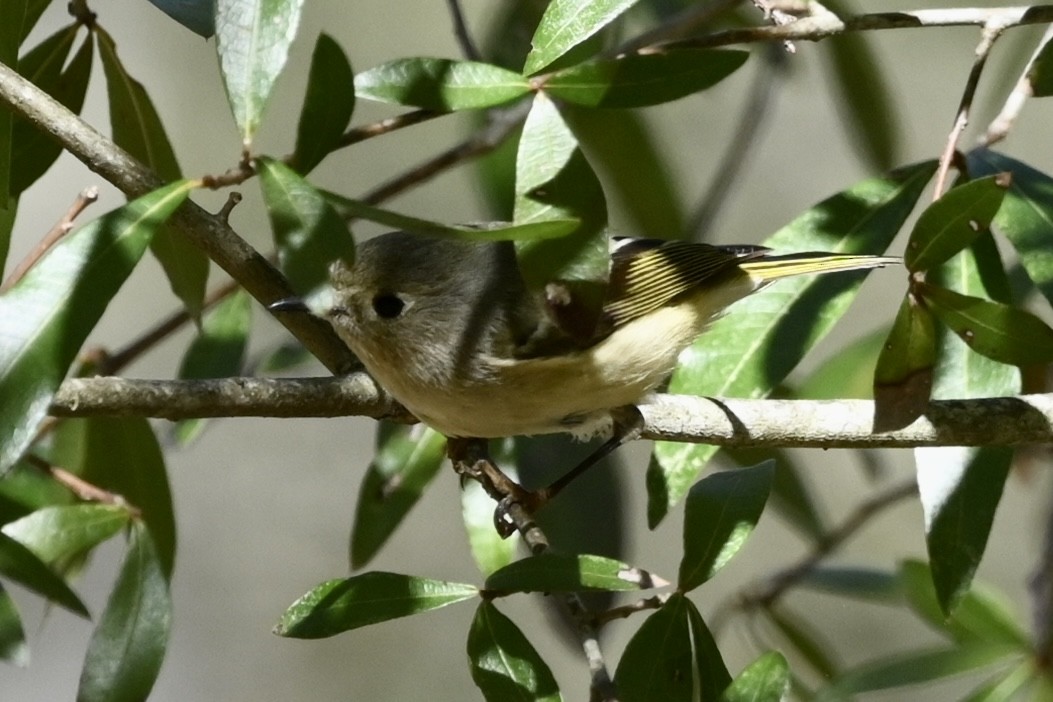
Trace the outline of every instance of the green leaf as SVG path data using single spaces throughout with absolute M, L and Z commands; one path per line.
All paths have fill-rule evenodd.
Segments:
M 797 617 L 784 608 L 774 606 L 766 608 L 764 612 L 789 646 L 822 677 L 828 679 L 835 675 L 838 667 L 833 658 L 832 647 L 819 639 L 806 620 Z
M 555 702 L 563 699 L 551 671 L 537 652 L 515 624 L 505 616 L 489 601 L 484 601 L 480 605 L 472 622 L 467 641 L 467 651 L 473 679 L 488 702 L 504 702 L 522 700 Z
M 261 157 L 258 161 L 261 187 L 274 234 L 280 265 L 295 290 L 306 293 L 327 279 L 329 263 L 337 259 L 352 260 L 354 243 L 347 225 L 323 195 L 293 170 L 279 161 Z
M 601 186 L 582 153 L 575 138 L 551 100 L 541 92 L 536 97 L 523 129 L 516 161 L 516 196 L 514 220 L 518 223 L 573 219 L 580 220 L 579 228 L 572 234 L 554 240 L 517 242 L 517 256 L 527 285 L 534 290 L 541 290 L 555 281 L 566 288 L 571 302 L 567 308 L 556 308 L 551 311 L 562 327 L 564 319 L 574 319 L 574 328 L 564 329 L 574 337 L 590 338 L 598 319 L 610 266 L 609 248 L 606 234 L 607 212 Z
M 680 358 L 680 365 L 669 384 L 669 392 L 710 396 L 763 397 L 781 382 L 808 350 L 821 339 L 848 308 L 865 272 L 818 276 L 800 277 L 782 281 L 762 292 L 736 303 L 725 316 L 713 323 Z M 865 180 L 813 207 L 764 242 L 767 247 L 790 250 L 823 250 L 845 253 L 884 251 L 906 219 L 935 169 L 935 162 L 926 162 L 897 170 L 884 177 Z M 648 497 L 648 522 L 653 529 L 684 494 L 717 449 L 712 446 L 657 441 L 647 475 Z
M 1030 83 L 1032 95 L 1036 97 L 1045 97 L 1053 95 L 1053 40 L 1048 40 L 1040 50 L 1028 72 L 1027 78 Z
M 249 364 L 249 375 L 272 375 L 288 371 L 306 365 L 315 358 L 298 340 L 293 339 L 279 344 L 269 349 L 258 358 Z
M 425 612 L 478 596 L 479 592 L 475 586 L 385 572 L 369 572 L 360 575 L 324 582 L 301 597 L 288 608 L 275 628 L 275 634 L 295 638 L 323 638 L 368 625 Z
M 885 329 L 878 329 L 840 347 L 815 370 L 796 386 L 794 396 L 801 399 L 837 399 L 842 398 L 871 399 L 873 395 L 873 379 L 879 356 L 884 345 L 887 334 Z
M 919 289 L 929 309 L 973 350 L 997 362 L 1013 365 L 1045 364 L 1053 360 L 1053 330 L 1040 319 L 1027 311 L 1008 305 L 962 294 L 930 284 L 920 284 Z
M 703 692 L 701 699 L 717 699 L 731 681 L 709 633 L 691 602 L 681 593 L 675 593 L 660 609 L 649 617 L 629 641 L 617 667 L 615 682 L 624 702 L 651 702 L 655 700 L 666 702 L 690 701 L 695 699 L 693 691 L 697 685 Z M 693 649 L 692 640 L 699 649 Z
M 417 233 L 461 239 L 485 241 L 548 239 L 562 237 L 574 231 L 581 223 L 576 219 L 556 219 L 525 223 L 509 222 L 488 222 L 469 224 L 446 224 L 410 216 L 377 207 L 327 191 L 321 191 L 324 197 L 339 210 L 344 218 L 359 218 L 379 223 L 396 229 L 413 231 Z
M 176 183 L 146 195 L 84 226 L 60 241 L 10 290 L 0 298 L 0 396 L 5 400 L 0 406 L 0 474 L 7 470 L 29 445 L 41 420 L 45 417 L 51 399 L 88 334 L 143 253 L 153 233 L 183 201 L 189 192 L 188 183 Z
M 532 48 L 526 59 L 523 74 L 530 75 L 538 72 L 602 29 L 635 4 L 638 0 L 553 0 L 545 11 L 532 39 Z
M 62 578 L 53 571 L 29 549 L 0 531 L 0 576 L 15 582 L 80 616 L 89 618 L 88 610 Z
M 93 53 L 93 43 L 88 36 L 63 72 L 63 66 L 79 28 L 76 24 L 51 36 L 19 61 L 19 72 L 74 113 L 79 113 L 83 105 L 91 72 Z M 18 196 L 41 177 L 62 153 L 62 146 L 50 136 L 27 121 L 16 120 L 12 129 L 12 145 L 10 190 L 12 196 Z
M 820 690 L 814 699 L 818 702 L 844 700 L 854 694 L 871 691 L 889 689 L 930 682 L 985 667 L 1004 660 L 1016 652 L 1003 646 L 979 643 L 966 646 L 905 652 L 882 660 L 866 664 L 835 679 L 832 684 Z
M 6 207 L 0 206 L 0 275 L 2 275 L 10 248 L 11 236 L 17 212 L 17 207 L 18 201 L 13 198 L 8 198 Z
M 692 590 L 711 578 L 739 551 L 760 519 L 774 480 L 775 464 L 770 460 L 753 467 L 734 469 L 712 474 L 704 478 L 691 488 L 686 499 L 683 537 L 684 551 L 679 570 L 678 589 L 683 592 Z
M 315 45 L 308 77 L 306 93 L 298 124 L 293 160 L 297 171 L 303 174 L 309 173 L 333 150 L 338 147 L 342 136 L 350 121 L 355 105 L 354 77 L 350 62 L 339 44 L 327 34 L 321 32 Z
M 486 580 L 485 589 L 500 592 L 574 592 L 588 590 L 626 591 L 664 587 L 667 582 L 645 571 L 610 558 L 592 555 L 579 555 L 544 553 L 516 561 L 491 574 Z
M 726 702 L 779 702 L 789 695 L 791 677 L 789 665 L 784 656 L 779 651 L 770 651 L 763 654 L 744 669 L 725 691 L 722 699 Z
M 131 514 L 126 507 L 93 503 L 44 507 L 16 521 L 4 525 L 2 532 L 23 544 L 44 562 L 54 565 L 66 559 L 77 556 L 117 534 L 131 520 Z
M 838 596 L 888 604 L 900 604 L 904 599 L 899 575 L 885 571 L 862 567 L 829 567 L 813 568 L 798 581 L 799 585 L 813 590 Z
M 113 39 L 102 28 L 96 28 L 95 33 L 107 82 L 111 128 L 114 142 L 153 170 L 165 181 L 173 181 L 181 178 L 181 172 L 175 155 L 156 109 L 142 84 L 131 77 L 119 59 Z M 191 244 L 185 237 L 166 226 L 158 231 L 151 242 L 151 250 L 161 264 L 173 292 L 181 301 L 191 315 L 196 318 L 202 309 L 209 269 L 209 260 L 203 251 Z
M 167 576 L 146 524 L 137 523 L 133 526 L 126 555 L 110 598 L 89 643 L 81 675 L 77 702 L 132 702 L 146 699 L 153 686 L 163 661 L 171 627 L 171 602 Z
M 880 352 L 873 378 L 873 392 L 875 400 L 874 431 L 884 431 L 905 427 L 920 417 L 929 404 L 937 351 L 937 339 L 934 319 L 928 308 L 919 303 L 913 292 L 908 292 L 901 304 L 892 328 Z
M 970 245 L 980 233 L 988 230 L 1002 202 L 1010 182 L 1007 177 L 991 176 L 968 182 L 953 188 L 923 211 L 914 227 L 905 252 L 904 262 L 909 271 L 924 271 L 943 263 L 952 256 Z
M 376 453 L 363 479 L 355 512 L 350 541 L 350 561 L 352 569 L 359 569 L 371 560 L 407 515 L 437 474 L 445 458 L 446 438 L 422 424 L 410 426 L 381 422 L 378 429 Z
M 24 40 L 36 25 L 40 17 L 51 2 L 51 0 L 23 0 L 23 4 L 26 6 L 25 15 L 22 26 L 20 42 Z
M 557 71 L 544 80 L 542 87 L 549 95 L 573 103 L 595 108 L 635 108 L 670 102 L 711 87 L 739 68 L 750 55 L 746 51 L 694 49 L 645 54 L 631 54 L 617 58 L 584 63 Z
M 0 659 L 7 662 L 20 667 L 27 667 L 30 655 L 20 617 L 13 600 L 0 582 Z
M 494 519 L 496 504 L 477 480 L 462 481 L 461 490 L 462 515 L 472 556 L 482 575 L 487 576 L 512 562 L 516 554 L 518 545 L 517 540 L 502 537 L 495 528 Z M 492 459 L 510 479 L 518 482 L 520 473 L 515 438 L 507 437 L 492 445 L 491 452 Z
M 0 63 L 14 67 L 18 65 L 18 52 L 23 36 L 23 28 L 27 7 L 25 0 L 0 0 L 0 17 L 4 17 L 4 22 L 0 23 Z M 12 129 L 14 121 L 14 113 L 8 109 L 0 110 L 0 211 L 8 209 L 11 205 L 9 201 L 12 147 Z M 0 248 L 0 270 L 2 263 L 6 258 L 7 246 L 5 242 Z
M 298 28 L 303 0 L 216 0 L 215 11 L 216 46 L 220 64 L 220 69 L 231 108 L 243 141 L 244 149 L 248 149 L 261 122 L 265 106 L 274 85 L 285 65 L 289 50 Z
M 977 150 L 968 155 L 968 165 L 973 176 L 1006 172 L 1012 173 L 1012 180 L 1002 206 L 993 220 L 996 229 L 1007 237 L 1017 252 L 1021 264 L 1047 300 L 1053 303 L 1053 178 L 1023 163 L 996 152 Z
M 251 297 L 243 289 L 239 289 L 213 307 L 203 318 L 197 335 L 184 354 L 178 374 L 179 379 L 200 379 L 229 377 L 239 375 L 244 367 L 246 349 L 251 328 L 253 306 Z M 185 446 L 200 436 L 209 420 L 202 418 L 180 420 L 174 425 L 172 433 L 178 443 Z
M 358 97 L 438 111 L 450 111 L 487 108 L 507 103 L 530 92 L 531 87 L 527 79 L 515 72 L 487 63 L 436 58 L 417 57 L 399 59 L 380 65 L 354 76 L 355 91 Z
M 943 613 L 949 614 L 969 585 L 983 553 L 1011 462 L 1012 450 L 1005 447 L 984 447 L 977 449 L 947 447 L 915 449 L 920 499 L 925 519 L 926 539 L 936 590 Z M 997 363 L 975 353 L 953 335 L 944 333 L 941 337 L 933 394 L 937 398 L 963 398 L 994 397 L 1014 394 L 1020 390 L 1019 369 Z M 935 271 L 934 282 L 947 287 L 940 289 L 942 298 L 991 293 L 1004 288 L 1004 273 L 997 264 L 1000 260 L 992 236 L 985 234 L 977 239 L 970 249 Z M 923 293 L 931 304 L 931 286 L 926 285 Z
M 824 65 L 832 76 L 830 84 L 838 99 L 837 106 L 850 142 L 872 170 L 885 171 L 897 162 L 897 137 L 901 132 L 896 116 L 888 81 L 881 69 L 882 60 L 874 54 L 866 37 L 860 34 L 844 33 L 821 43 L 826 48 Z M 825 6 L 840 17 L 853 13 L 840 2 L 825 2 Z

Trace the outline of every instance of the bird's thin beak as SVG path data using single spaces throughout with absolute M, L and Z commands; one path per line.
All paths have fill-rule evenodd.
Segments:
M 272 312 L 310 313 L 310 310 L 304 300 L 298 297 L 290 297 L 281 299 L 267 305 L 267 309 Z

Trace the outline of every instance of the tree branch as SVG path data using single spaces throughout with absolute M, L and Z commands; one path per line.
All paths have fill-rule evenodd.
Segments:
M 1053 393 L 982 399 L 932 401 L 922 417 L 903 429 L 875 434 L 872 430 L 873 402 L 864 400 L 825 401 L 717 399 L 680 395 L 658 395 L 639 407 L 644 419 L 643 438 L 738 447 L 905 448 L 932 446 L 1021 445 L 1053 442 Z M 64 382 L 49 408 L 54 416 L 147 416 L 174 420 L 201 417 L 317 417 L 362 416 L 409 421 L 413 418 L 363 372 L 342 377 L 285 379 L 241 377 L 210 380 L 138 380 L 115 377 L 77 378 Z

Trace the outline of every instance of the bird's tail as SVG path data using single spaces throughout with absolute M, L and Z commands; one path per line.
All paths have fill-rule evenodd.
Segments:
M 808 274 L 876 268 L 888 265 L 899 264 L 903 261 L 899 257 L 864 255 L 835 254 L 818 252 L 805 252 L 799 253 L 772 255 L 765 255 L 739 262 L 738 266 L 761 284 L 787 277 Z

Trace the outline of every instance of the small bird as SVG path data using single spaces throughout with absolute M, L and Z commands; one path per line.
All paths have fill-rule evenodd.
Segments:
M 611 245 L 610 278 L 599 319 L 585 335 L 570 333 L 556 312 L 563 290 L 550 286 L 547 296 L 529 289 L 520 273 L 513 243 L 459 240 L 393 231 L 360 244 L 353 264 L 338 262 L 331 267 L 332 300 L 321 312 L 381 386 L 421 420 L 450 438 L 485 438 L 565 432 L 584 438 L 610 429 L 613 410 L 638 403 L 671 373 L 681 352 L 732 304 L 783 277 L 873 268 L 900 262 L 894 257 L 824 253 L 775 254 L 765 247 L 743 245 L 723 246 L 651 239 L 613 238 Z

